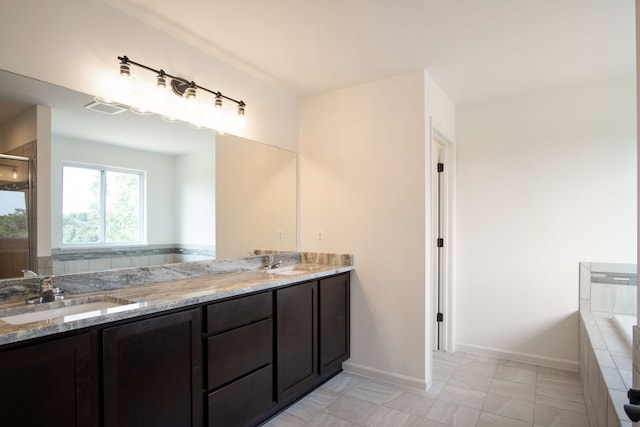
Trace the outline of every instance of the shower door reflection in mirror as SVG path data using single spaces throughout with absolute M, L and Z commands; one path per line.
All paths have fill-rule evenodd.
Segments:
M 0 154 L 0 278 L 16 277 L 22 275 L 22 270 L 30 269 L 29 236 L 30 181 L 29 176 L 29 160 L 25 158 Z

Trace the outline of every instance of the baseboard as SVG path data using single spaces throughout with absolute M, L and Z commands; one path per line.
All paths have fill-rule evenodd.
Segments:
M 488 347 L 471 344 L 459 343 L 456 343 L 456 351 L 495 357 L 510 360 L 554 368 L 577 372 L 579 367 L 578 362 L 564 359 L 541 356 Z
M 427 385 L 424 379 L 417 378 L 406 376 L 361 365 L 348 361 L 343 363 L 343 370 L 346 372 L 394 384 L 412 388 L 422 391 L 426 391 Z

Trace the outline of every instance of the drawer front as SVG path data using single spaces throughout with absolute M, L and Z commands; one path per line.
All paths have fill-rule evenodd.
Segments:
M 272 366 L 270 365 L 246 377 L 210 394 L 208 398 L 208 426 L 253 426 L 264 419 L 269 413 L 274 404 L 273 393 L 273 373 Z
M 271 291 L 258 294 L 213 304 L 207 306 L 207 334 L 214 334 L 222 332 L 272 316 L 273 308 Z
M 208 385 L 208 390 L 218 387 L 272 362 L 273 352 L 273 338 L 272 319 L 267 319 L 262 321 L 213 336 L 207 339 Z

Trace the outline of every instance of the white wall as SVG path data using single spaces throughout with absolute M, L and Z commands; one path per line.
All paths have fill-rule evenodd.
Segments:
M 18 1 L 2 1 L 0 5 L 0 68 L 91 94 L 97 94 L 108 76 L 117 68 L 117 56 L 128 55 L 131 59 L 195 81 L 200 84 L 246 102 L 249 127 L 242 136 L 295 151 L 297 150 L 297 100 L 272 83 L 259 80 L 166 35 L 98 0 L 22 0 Z
M 147 187 L 147 236 L 149 244 L 171 244 L 176 243 L 174 232 L 175 157 L 171 155 L 142 151 L 59 136 L 54 136 L 52 141 L 51 182 L 51 242 L 54 248 L 59 248 L 62 241 L 62 161 L 84 162 L 101 165 L 146 171 Z
M 175 243 L 191 246 L 206 246 L 211 247 L 215 246 L 216 238 L 215 197 L 216 193 L 215 180 L 215 146 L 213 142 L 209 148 L 175 157 L 175 199 L 174 203 L 176 224 L 175 235 L 176 239 Z
M 576 369 L 578 357 L 578 263 L 582 261 L 636 263 L 636 130 L 635 79 L 631 76 L 614 81 L 462 106 L 457 109 L 457 201 L 456 302 L 458 349 L 495 354 L 545 364 Z
M 424 72 L 419 71 L 346 88 L 303 99 L 300 116 L 300 211 L 301 250 L 306 251 L 353 253 L 356 269 L 352 275 L 351 338 L 351 359 L 346 365 L 348 369 L 424 388 L 425 382 L 425 136 Z M 318 241 L 318 230 L 322 230 L 324 241 Z

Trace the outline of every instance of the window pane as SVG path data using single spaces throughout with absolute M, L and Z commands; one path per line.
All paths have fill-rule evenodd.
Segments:
M 26 193 L 19 191 L 0 190 L 0 238 L 20 238 L 25 239 L 28 237 L 28 233 L 26 203 Z
M 98 242 L 100 234 L 99 228 L 100 184 L 100 170 L 64 166 L 63 171 L 63 243 L 91 243 Z
M 136 242 L 140 241 L 139 219 L 140 213 L 140 175 L 136 174 L 119 172 L 106 171 L 106 242 L 111 243 L 117 243 Z

